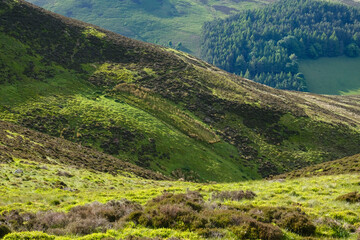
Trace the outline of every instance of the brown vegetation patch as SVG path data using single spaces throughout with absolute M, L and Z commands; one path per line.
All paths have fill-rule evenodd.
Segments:
M 220 229 L 227 229 L 231 231 L 240 238 L 261 239 L 278 239 L 282 237 L 282 232 L 278 227 L 271 225 L 274 223 L 279 226 L 301 235 L 306 236 L 314 234 L 316 227 L 309 219 L 306 214 L 297 209 L 277 208 L 256 208 L 251 206 L 242 208 L 238 208 L 222 205 L 206 203 L 198 192 L 188 192 L 184 194 L 178 194 L 166 193 L 152 200 L 145 206 L 144 210 L 135 212 L 129 215 L 128 220 L 132 221 L 140 225 L 157 228 L 171 228 L 196 231 L 205 237 L 216 236 L 221 236 L 222 233 Z
M 239 201 L 243 199 L 254 199 L 256 196 L 257 195 L 253 192 L 248 190 L 246 191 L 238 190 L 240 191 L 226 191 L 216 192 L 212 194 L 212 199 L 217 199 L 222 201 L 226 200 Z
M 103 204 L 96 202 L 82 206 L 78 206 L 71 209 L 68 213 L 48 211 L 46 212 L 37 212 L 36 214 L 28 213 L 21 213 L 17 211 L 4 212 L 0 217 L 0 223 L 5 224 L 15 231 L 42 231 L 50 234 L 61 235 L 71 234 L 80 235 L 86 235 L 98 232 L 106 232 L 106 230 L 111 229 L 118 228 L 119 221 L 122 217 L 126 216 L 132 212 L 141 210 L 142 208 L 139 204 L 125 200 L 119 201 L 111 201 L 105 204 Z
M 205 201 L 199 192 L 188 191 L 187 193 L 175 194 L 167 192 L 151 200 L 143 207 L 137 203 L 126 200 L 114 201 L 103 204 L 96 202 L 72 208 L 68 213 L 50 211 L 33 213 L 21 213 L 17 211 L 4 212 L 0 217 L 0 224 L 14 231 L 42 231 L 50 234 L 61 235 L 70 234 L 85 235 L 97 232 L 105 232 L 109 229 L 117 229 L 122 227 L 125 222 L 129 221 L 151 228 L 169 228 L 193 231 L 206 238 L 223 238 L 228 230 L 241 239 L 264 239 L 275 240 L 283 238 L 283 233 L 279 227 L 287 229 L 292 232 L 305 236 L 314 235 L 315 227 L 306 214 L 297 209 L 269 207 L 255 207 L 251 206 L 235 207 Z
M 359 203 L 360 201 L 360 193 L 356 192 L 350 192 L 352 193 L 345 194 L 340 196 L 336 198 L 336 200 L 345 201 L 349 203 Z
M 68 141 L 61 138 L 56 138 L 9 123 L 0 121 L 0 140 L 2 144 L 0 144 L 0 162 L 6 163 L 7 162 L 12 161 L 12 157 L 29 160 L 42 163 L 54 164 L 59 163 L 67 165 L 71 165 L 94 170 L 104 172 L 108 172 L 114 174 L 119 174 L 126 172 L 130 172 L 141 177 L 146 178 L 160 180 L 168 179 L 168 178 L 158 173 L 153 172 L 123 161 L 111 156 L 77 144 Z M 60 175 L 72 177 L 65 172 L 59 172 Z

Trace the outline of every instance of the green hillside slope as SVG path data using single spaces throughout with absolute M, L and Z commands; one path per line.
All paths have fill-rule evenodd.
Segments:
M 116 175 L 118 174 L 127 176 L 131 174 L 144 178 L 159 180 L 168 180 L 168 178 L 160 174 L 152 172 L 132 164 L 122 161 L 117 158 L 113 157 L 65 140 L 61 138 L 57 138 L 12 124 L 0 121 L 0 163 L 13 163 L 13 159 L 19 159 L 48 164 L 60 164 L 104 172 Z
M 186 54 L 129 39 L 84 23 L 52 14 L 21 1 L 0 1 L 0 66 L 0 119 L 30 128 L 56 137 L 60 137 L 112 155 L 122 160 L 177 178 L 201 181 L 233 181 L 259 178 L 342 157 L 359 153 L 360 136 L 359 131 L 360 113 L 360 98 L 356 96 L 348 97 L 334 97 L 276 90 L 227 73 Z
M 266 0 L 245 1 L 231 0 L 198 0 L 194 1 L 186 0 L 125 0 L 121 1 L 111 0 L 104 1 L 84 0 L 80 1 L 74 0 L 30 0 L 30 2 L 62 15 L 74 18 L 100 26 L 104 28 L 121 34 L 136 39 L 168 46 L 170 41 L 173 47 L 177 47 L 192 54 L 199 55 L 201 27 L 205 21 L 209 21 L 218 18 L 223 18 L 240 10 L 261 6 L 269 2 Z
M 358 155 L 350 156 L 336 160 L 315 165 L 301 169 L 293 171 L 288 173 L 275 176 L 275 178 L 287 178 L 308 177 L 315 176 L 332 175 L 350 173 L 356 173 L 360 172 L 360 154 L 356 154 Z

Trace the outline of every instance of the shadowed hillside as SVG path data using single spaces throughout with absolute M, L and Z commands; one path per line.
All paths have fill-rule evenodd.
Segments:
M 40 163 L 69 165 L 92 170 L 109 173 L 115 175 L 119 174 L 127 176 L 132 173 L 139 177 L 158 180 L 164 180 L 169 179 L 164 176 L 125 162 L 113 157 L 65 140 L 63 139 L 51 137 L 47 135 L 12 124 L 0 121 L 0 163 L 12 163 L 14 158 L 19 159 L 32 161 Z
M 42 132 L 49 135 L 66 139 L 111 155 L 118 158 L 173 177 L 199 181 L 231 181 L 260 178 L 359 153 L 360 136 L 359 131 L 360 113 L 360 97 L 334 97 L 276 90 L 227 73 L 184 53 L 132 40 L 87 24 L 47 12 L 23 1 L 1 0 L 0 5 L 0 47 L 2 53 L 0 57 L 0 119 Z

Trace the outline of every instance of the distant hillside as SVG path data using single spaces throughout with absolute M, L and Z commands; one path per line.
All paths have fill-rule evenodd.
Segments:
M 175 178 L 198 181 L 235 181 L 247 179 L 256 179 L 359 153 L 360 137 L 359 129 L 360 117 L 360 96 L 347 97 L 325 96 L 277 90 L 227 73 L 187 54 L 130 39 L 94 26 L 53 14 L 22 1 L 0 1 L 0 66 L 0 119 L 71 141 Z
M 209 21 L 218 18 L 223 18 L 236 13 L 242 10 L 249 9 L 264 5 L 272 1 L 266 0 L 247 0 L 243 1 L 235 0 L 226 0 L 222 1 L 216 0 L 126 0 L 119 1 L 115 0 L 98 1 L 92 0 L 70 0 L 66 1 L 60 0 L 30 0 L 30 2 L 60 14 L 94 24 L 129 37 L 144 41 L 155 43 L 180 49 L 199 56 L 201 27 L 205 21 Z
M 317 176 L 332 175 L 347 174 L 360 173 L 360 154 L 356 155 L 347 157 L 337 160 L 323 163 L 308 167 L 290 172 L 288 173 L 275 176 L 274 178 L 291 178 L 308 177 Z
M 307 76 L 300 72 L 299 65 L 299 59 L 317 59 L 321 57 L 336 57 L 344 55 L 353 58 L 360 56 L 360 13 L 359 9 L 349 7 L 341 4 L 337 4 L 324 1 L 302 0 L 283 0 L 259 10 L 249 10 L 238 14 L 224 20 L 218 20 L 204 24 L 203 34 L 202 57 L 207 61 L 223 69 L 276 88 L 303 91 L 307 91 L 308 87 L 305 80 Z M 355 89 L 360 88 L 360 80 L 356 78 Z M 322 79 L 323 85 L 327 85 L 326 79 Z M 340 88 L 336 93 L 344 90 Z M 326 90 L 320 93 L 329 93 Z M 338 69 L 340 74 L 342 69 Z
M 125 36 L 166 46 L 170 46 L 185 51 L 197 56 L 200 55 L 200 42 L 201 29 L 204 22 L 213 20 L 218 18 L 222 19 L 245 10 L 263 7 L 275 0 L 246 0 L 242 1 L 238 0 L 196 0 L 192 1 L 188 0 L 125 0 L 120 1 L 110 0 L 103 1 L 87 0 L 69 0 L 65 1 L 59 0 L 28 0 L 30 2 L 60 14 L 94 24 L 104 28 L 121 34 Z M 360 3 L 356 0 L 335 0 L 335 2 L 342 2 L 351 6 L 360 6 Z

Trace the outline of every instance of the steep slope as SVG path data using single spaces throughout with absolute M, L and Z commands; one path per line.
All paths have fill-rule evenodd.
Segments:
M 0 163 L 12 163 L 16 159 L 27 160 L 40 163 L 69 165 L 92 170 L 109 173 L 115 175 L 119 174 L 127 176 L 130 174 L 134 174 L 139 177 L 158 180 L 167 180 L 168 178 L 162 175 L 123 161 L 109 155 L 98 152 L 92 149 L 86 148 L 78 144 L 73 143 L 60 138 L 53 137 L 9 123 L 0 121 Z
M 0 5 L 0 66 L 0 119 L 34 129 L 50 135 L 63 138 L 104 152 L 146 168 L 179 178 L 198 180 L 232 181 L 263 177 L 338 158 L 359 153 L 360 96 L 346 97 L 324 96 L 276 90 L 227 73 L 186 54 L 129 39 L 84 23 L 53 14 L 22 1 L 1 0 Z

